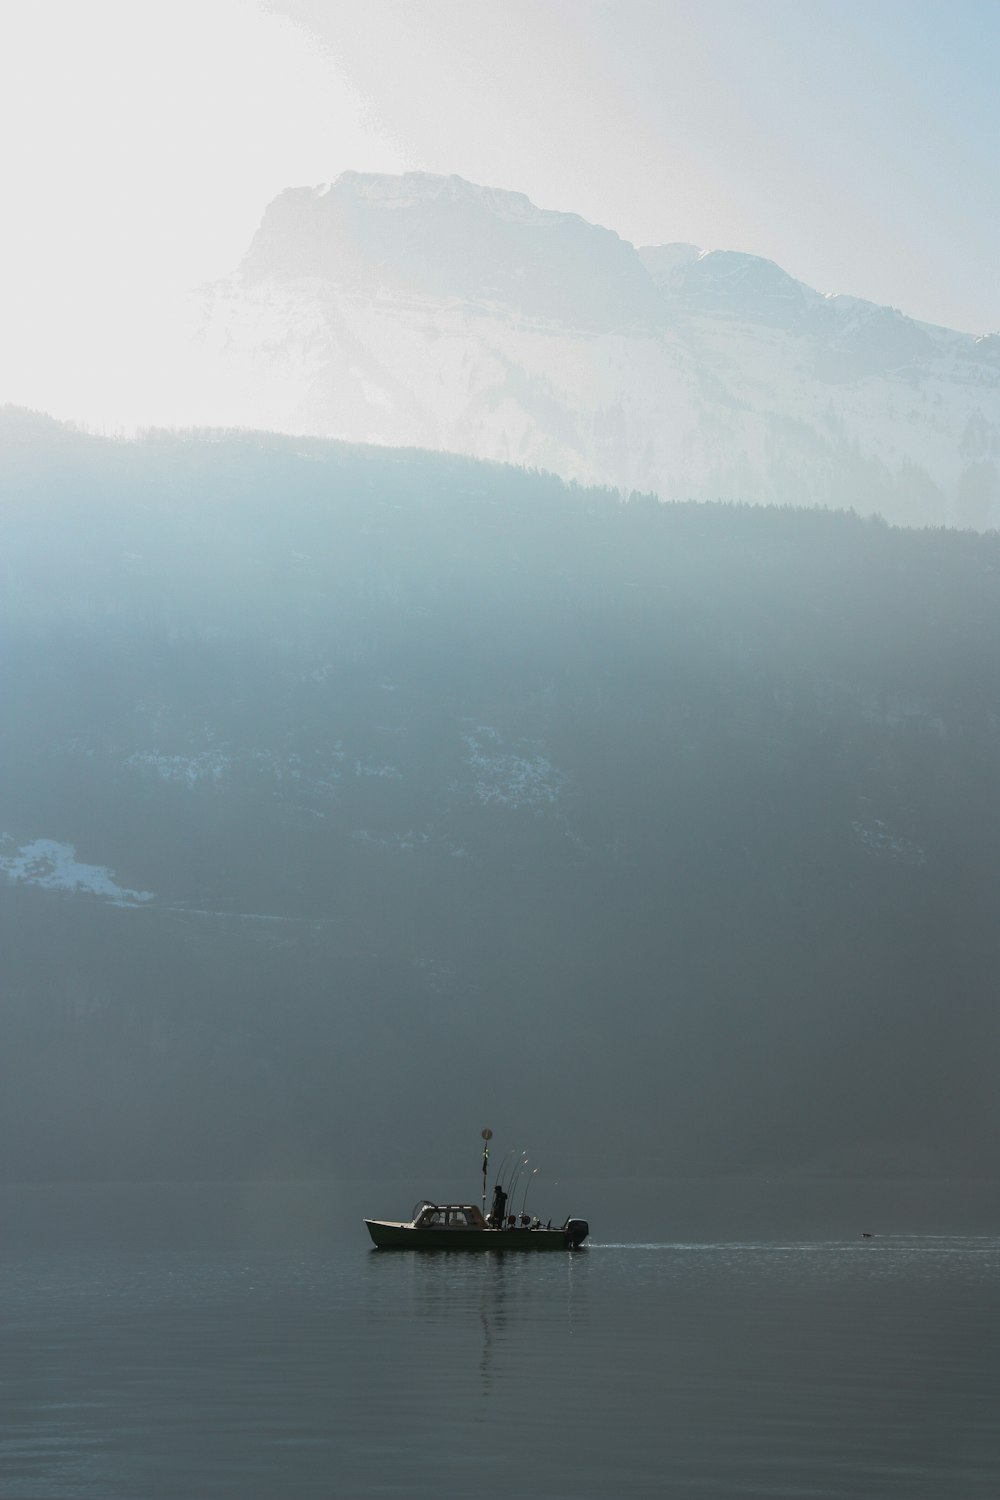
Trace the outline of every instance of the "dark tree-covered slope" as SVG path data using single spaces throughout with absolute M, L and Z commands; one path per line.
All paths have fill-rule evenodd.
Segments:
M 1000 540 L 991 535 L 903 531 L 845 513 L 675 505 L 566 487 L 546 476 L 424 454 L 223 432 L 110 443 L 10 410 L 0 420 L 3 591 L 0 600 L 0 1171 L 6 1178 L 398 1171 L 452 1163 L 483 1122 L 542 1146 L 566 1171 L 991 1173 L 997 1108 Z

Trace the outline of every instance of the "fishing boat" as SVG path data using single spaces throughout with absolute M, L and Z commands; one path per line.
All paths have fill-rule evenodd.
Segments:
M 465 1203 L 442 1203 L 422 1200 L 416 1205 L 409 1220 L 364 1219 L 375 1248 L 383 1249 L 503 1251 L 514 1250 L 578 1250 L 590 1233 L 587 1221 L 571 1217 L 558 1227 L 526 1213 L 527 1192 L 537 1168 L 524 1181 L 520 1212 L 511 1212 L 528 1163 L 522 1152 L 514 1161 L 509 1153 L 496 1179 L 489 1215 L 485 1213 L 486 1189 L 491 1131 L 482 1131 L 484 1146 L 482 1206 Z

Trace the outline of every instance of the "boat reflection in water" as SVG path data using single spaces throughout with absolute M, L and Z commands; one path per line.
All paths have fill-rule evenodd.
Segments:
M 526 1214 L 526 1196 L 534 1171 L 529 1176 L 525 1184 L 520 1213 L 508 1213 L 508 1206 L 514 1208 L 514 1196 L 527 1162 L 522 1155 L 513 1163 L 508 1155 L 495 1182 L 490 1213 L 484 1214 L 491 1131 L 483 1131 L 483 1208 L 473 1204 L 418 1202 L 409 1221 L 368 1219 L 364 1221 L 375 1246 L 380 1249 L 451 1250 L 579 1250 L 590 1231 L 587 1221 L 571 1217 L 558 1227 Z

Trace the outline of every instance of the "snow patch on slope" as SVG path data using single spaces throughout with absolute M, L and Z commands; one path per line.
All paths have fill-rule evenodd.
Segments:
M 230 757 L 220 752 L 204 753 L 192 756 L 164 755 L 153 751 L 135 752 L 126 759 L 125 764 L 133 768 L 153 773 L 161 780 L 185 786 L 191 789 L 202 783 L 209 782 L 217 784 L 223 779 L 230 767 Z
M 925 851 L 912 841 L 892 832 L 883 820 L 875 819 L 868 823 L 858 820 L 853 821 L 852 826 L 854 833 L 867 850 L 875 856 L 899 861 L 906 864 L 920 866 L 925 864 L 927 859 Z
M 522 753 L 504 748 L 500 732 L 491 726 L 480 725 L 463 737 L 467 752 L 467 763 L 473 772 L 472 795 L 483 806 L 502 806 L 510 808 L 536 807 L 557 802 L 566 778 L 544 755 Z
M 74 845 L 40 838 L 18 848 L 11 837 L 7 834 L 0 836 L 0 872 L 12 880 L 48 890 L 89 893 L 107 899 L 119 905 L 134 905 L 154 900 L 154 893 L 119 887 L 108 867 L 78 862 Z
M 237 751 L 227 746 L 186 755 L 164 754 L 155 749 L 135 752 L 125 759 L 124 765 L 140 773 L 192 791 L 201 786 L 220 788 L 232 780 L 235 770 L 244 769 L 269 777 L 280 787 L 290 786 L 307 791 L 335 791 L 347 753 L 339 744 L 324 756 L 317 752 L 307 759 L 300 753 L 279 754 L 272 751 L 253 748 Z M 355 775 L 400 776 L 394 768 L 369 765 L 358 760 L 355 764 Z

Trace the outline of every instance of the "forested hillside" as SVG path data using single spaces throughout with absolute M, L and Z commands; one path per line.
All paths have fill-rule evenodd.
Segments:
M 393 1173 L 454 1161 L 483 1122 L 544 1147 L 567 1171 L 993 1173 L 1000 838 L 1000 539 L 991 534 L 899 530 L 846 513 L 681 505 L 566 486 L 550 477 L 457 458 L 260 435 L 200 433 L 113 444 L 11 409 L 0 415 L 3 592 L 0 598 L 0 1171 L 5 1177 Z

